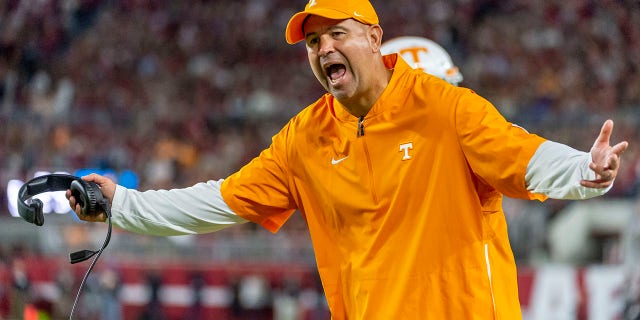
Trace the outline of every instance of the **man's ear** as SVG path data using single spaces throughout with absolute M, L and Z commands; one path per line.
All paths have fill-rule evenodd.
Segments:
M 374 25 L 370 25 L 368 31 L 368 38 L 370 42 L 370 45 L 374 53 L 375 52 L 379 52 L 382 43 L 382 39 L 383 31 L 380 25 L 376 24 Z

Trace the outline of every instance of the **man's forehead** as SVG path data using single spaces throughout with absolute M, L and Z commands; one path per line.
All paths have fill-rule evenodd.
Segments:
M 326 18 L 321 16 L 313 15 L 309 15 L 303 23 L 302 27 L 304 33 L 316 32 L 319 30 L 328 29 L 334 27 L 346 27 L 354 23 L 359 23 L 353 19 L 334 19 Z

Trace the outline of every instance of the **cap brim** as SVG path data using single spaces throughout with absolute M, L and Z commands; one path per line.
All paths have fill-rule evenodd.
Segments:
M 331 19 L 345 19 L 352 18 L 350 15 L 337 11 L 330 9 L 319 9 L 313 10 L 299 12 L 292 16 L 287 25 L 285 34 L 287 43 L 294 44 L 301 41 L 305 39 L 302 28 L 305 20 L 309 15 L 315 15 Z

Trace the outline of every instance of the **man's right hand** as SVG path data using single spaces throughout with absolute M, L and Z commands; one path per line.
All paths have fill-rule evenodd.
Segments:
M 100 187 L 102 195 L 108 200 L 110 204 L 112 203 L 116 188 L 116 185 L 113 181 L 106 177 L 94 173 L 81 177 L 84 181 L 88 181 L 96 183 Z M 72 194 L 71 190 L 66 190 L 66 198 L 68 199 L 70 207 L 73 209 L 77 217 L 82 220 L 92 222 L 102 222 L 106 221 L 107 217 L 106 212 L 101 212 L 96 215 L 84 215 L 80 205 Z

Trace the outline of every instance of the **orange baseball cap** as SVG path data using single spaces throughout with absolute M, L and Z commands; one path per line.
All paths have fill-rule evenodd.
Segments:
M 304 39 L 303 26 L 304 20 L 310 15 L 315 15 L 331 19 L 347 19 L 351 18 L 368 25 L 378 24 L 379 20 L 374 8 L 369 0 L 310 0 L 303 11 L 294 14 L 287 24 L 286 31 L 286 41 L 290 44 L 294 44 Z

